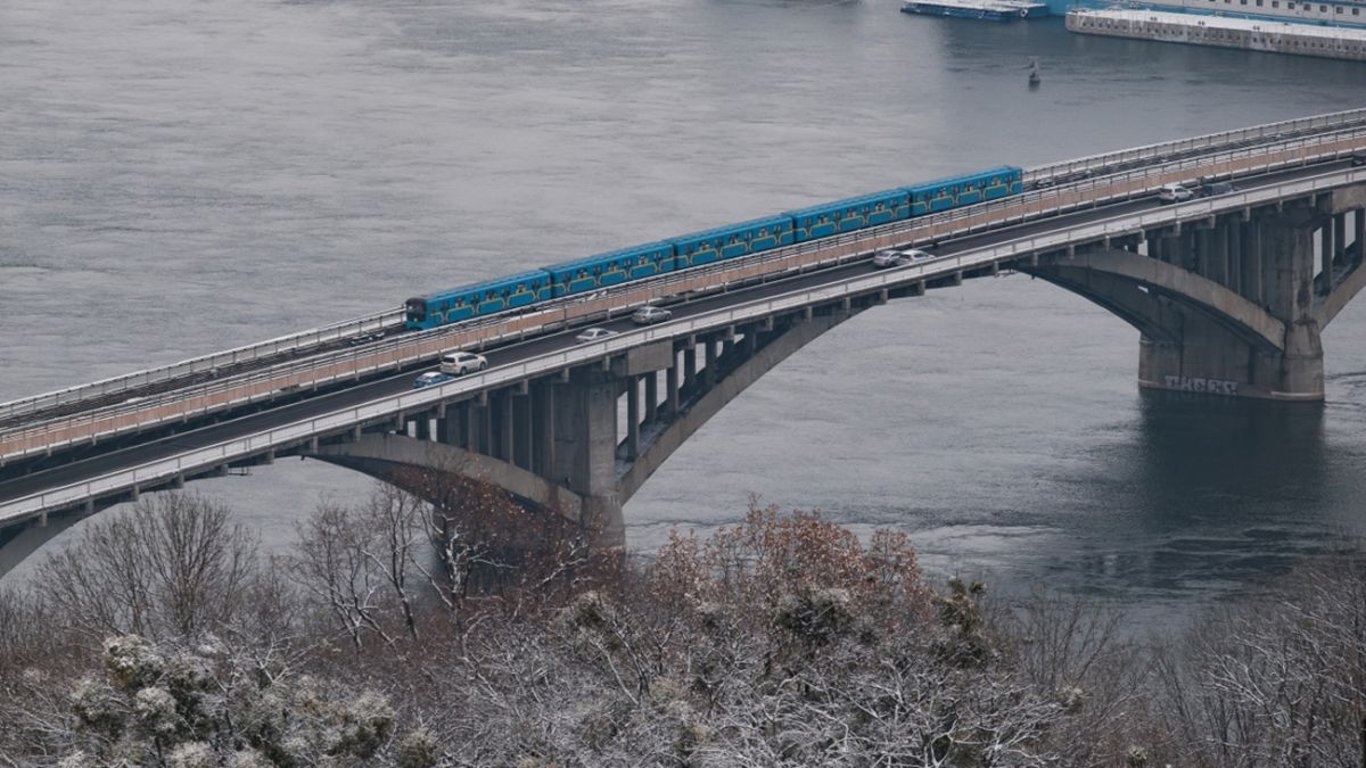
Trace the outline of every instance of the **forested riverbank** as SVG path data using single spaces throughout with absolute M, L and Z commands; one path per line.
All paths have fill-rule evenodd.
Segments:
M 131 513 L 94 521 L 70 547 L 45 556 L 27 584 L 0 594 L 0 766 L 81 766 L 614 766 L 1362 766 L 1366 756 L 1366 567 L 1350 548 L 1295 572 L 1261 596 L 1226 606 L 1181 634 L 1150 638 L 1122 630 L 1118 613 L 1049 593 L 1005 605 L 988 583 L 927 583 L 908 536 L 882 529 L 863 539 L 813 513 L 753 507 L 743 522 L 704 540 L 680 532 L 648 563 L 590 551 L 590 532 L 532 517 L 478 483 L 461 483 L 424 494 L 443 501 L 435 507 L 384 485 L 353 505 L 325 503 L 308 516 L 289 551 L 266 556 L 226 506 L 191 493 L 146 496 Z

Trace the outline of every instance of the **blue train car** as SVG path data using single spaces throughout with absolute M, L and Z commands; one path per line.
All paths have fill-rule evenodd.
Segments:
M 910 214 L 909 192 L 905 188 L 882 191 L 786 212 L 781 215 L 793 218 L 795 242 L 801 242 L 908 218 Z
M 1007 165 L 986 171 L 932 181 L 905 188 L 910 197 L 910 216 L 921 215 L 1002 197 L 1022 191 L 1021 170 Z
M 674 246 L 671 242 L 661 241 L 635 246 L 549 266 L 544 268 L 552 277 L 552 295 L 556 297 L 593 290 L 602 287 L 671 271 L 675 268 Z
M 464 286 L 428 297 L 411 298 L 406 302 L 405 325 L 408 329 L 426 329 L 469 318 L 524 306 L 551 298 L 551 277 L 546 271 L 535 270 Z
M 777 215 L 752 220 L 724 227 L 692 233 L 675 238 L 671 241 L 675 248 L 675 264 L 677 269 L 700 265 L 723 259 L 728 259 L 794 243 L 793 221 L 789 216 Z
M 1011 166 L 1001 166 L 984 171 L 979 174 L 982 180 L 981 186 L 984 200 L 992 200 L 1011 195 L 1021 193 L 1023 189 L 1022 169 Z
M 906 188 L 910 199 L 911 217 L 949 209 L 958 205 L 959 186 L 967 177 L 952 177 L 923 183 Z

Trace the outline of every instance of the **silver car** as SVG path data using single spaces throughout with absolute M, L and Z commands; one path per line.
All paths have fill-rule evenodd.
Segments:
M 902 266 L 926 259 L 932 258 L 931 254 L 921 249 L 912 248 L 903 250 L 890 249 L 879 251 L 874 255 L 872 262 L 875 268 L 889 268 Z
M 672 313 L 670 310 L 651 305 L 646 305 L 637 309 L 632 313 L 631 318 L 634 323 L 640 325 L 648 325 L 666 321 L 672 318 Z
M 1187 201 L 1194 197 L 1194 193 L 1182 184 L 1174 183 L 1162 185 L 1158 191 L 1157 196 L 1160 203 L 1174 203 Z

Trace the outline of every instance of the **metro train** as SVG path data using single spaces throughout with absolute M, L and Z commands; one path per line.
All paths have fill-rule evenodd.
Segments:
M 479 316 L 530 306 L 536 303 L 785 246 L 1021 193 L 1023 173 L 1019 167 L 1001 166 L 970 174 L 857 196 L 650 243 L 633 246 L 407 300 L 405 304 L 405 327 L 411 330 L 427 329 Z

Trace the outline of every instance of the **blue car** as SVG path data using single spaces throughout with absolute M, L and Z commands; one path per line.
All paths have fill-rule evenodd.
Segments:
M 439 385 L 454 380 L 455 377 L 447 374 L 435 371 L 429 371 L 418 376 L 413 383 L 413 388 L 416 389 Z

